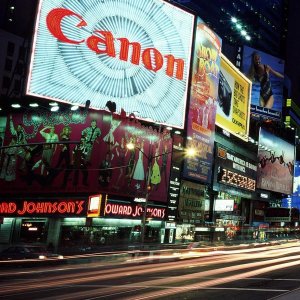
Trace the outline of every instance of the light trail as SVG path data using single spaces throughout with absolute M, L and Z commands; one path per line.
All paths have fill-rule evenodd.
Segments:
M 61 297 L 57 296 L 54 299 L 82 299 L 82 297 L 92 297 L 96 295 L 100 300 L 101 294 L 107 297 L 112 293 L 126 293 L 134 289 L 139 288 L 144 289 L 150 286 L 160 288 L 186 280 L 197 279 L 203 280 L 209 277 L 220 275 L 224 276 L 228 273 L 254 268 L 257 269 L 245 273 L 233 276 L 230 275 L 224 278 L 224 282 L 219 279 L 209 280 L 196 286 L 202 288 L 225 283 L 239 279 L 253 276 L 269 272 L 272 268 L 277 269 L 284 268 L 300 264 L 300 255 L 290 255 L 290 256 L 266 260 L 268 261 L 253 262 L 227 267 L 216 266 L 214 270 L 205 271 L 174 277 L 144 281 L 138 284 L 129 284 L 114 286 L 109 286 L 105 288 L 101 285 L 96 285 L 103 288 L 90 291 L 85 291 L 81 293 L 70 293 Z M 2 284 L 0 292 L 1 299 L 11 293 L 10 296 L 17 295 L 27 292 L 32 292 L 39 289 L 62 289 L 67 286 L 72 287 L 84 285 L 87 282 L 109 280 L 121 278 L 126 278 L 130 276 L 137 276 L 148 275 L 156 272 L 161 273 L 189 267 L 186 260 L 180 260 L 178 261 L 160 264 L 156 264 L 132 266 L 123 265 L 119 268 L 98 271 L 98 270 L 87 271 L 80 274 L 61 274 L 57 275 L 53 274 L 49 277 L 42 277 L 28 282 L 28 279 L 23 281 L 24 285 L 22 287 L 22 281 L 14 282 L 7 284 Z M 244 260 L 261 259 L 266 259 L 269 257 L 288 255 L 300 251 L 299 242 L 297 247 L 277 246 L 268 251 L 265 249 L 250 249 L 234 250 L 226 252 L 226 255 L 210 253 L 203 253 L 202 257 L 191 260 L 194 268 L 201 266 L 213 266 L 219 264 L 230 263 Z M 195 285 L 187 286 L 192 290 Z M 78 270 L 87 268 L 86 266 L 78 268 Z M 151 292 L 147 297 L 153 297 Z M 279 264 L 274 266 L 269 266 L 273 264 Z M 69 266 L 66 271 L 71 268 Z M 74 268 L 75 273 L 77 268 Z

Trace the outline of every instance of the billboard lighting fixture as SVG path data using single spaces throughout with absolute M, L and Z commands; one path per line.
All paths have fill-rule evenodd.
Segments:
M 59 106 L 57 104 L 56 106 L 52 106 L 50 110 L 53 112 L 55 112 L 59 110 Z
M 246 36 L 247 34 L 248 33 L 244 30 L 241 30 L 240 34 L 241 32 L 241 35 Z
M 32 107 L 38 107 L 39 106 L 38 103 L 30 103 L 29 106 Z
M 14 103 L 16 104 L 12 104 L 11 107 L 16 108 L 20 108 L 22 106 L 20 104 Z
M 238 23 L 236 25 L 237 29 L 241 29 L 242 27 L 242 25 Z
M 238 20 L 236 19 L 238 18 L 232 17 L 231 16 L 231 20 L 233 23 L 237 23 Z

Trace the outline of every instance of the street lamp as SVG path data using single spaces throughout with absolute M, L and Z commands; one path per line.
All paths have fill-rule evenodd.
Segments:
M 147 214 L 148 203 L 151 189 L 150 185 L 151 171 L 151 163 L 155 158 L 170 154 L 172 151 L 165 152 L 161 154 L 155 155 L 148 155 L 140 148 L 133 143 L 129 143 L 125 146 L 130 150 L 136 149 L 139 151 L 146 157 L 147 161 L 146 183 L 146 193 L 144 205 L 144 208 L 141 221 L 141 246 L 144 247 L 145 235 L 146 224 Z M 194 157 L 196 154 L 196 149 L 192 148 L 183 149 L 183 153 L 184 152 L 186 157 Z

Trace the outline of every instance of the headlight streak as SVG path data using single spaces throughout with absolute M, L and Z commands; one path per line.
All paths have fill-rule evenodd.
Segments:
M 20 293 L 26 291 L 34 290 L 40 288 L 56 288 L 59 286 L 64 287 L 67 285 L 79 285 L 92 280 L 99 280 L 114 279 L 124 277 L 129 273 L 133 276 L 139 276 L 144 274 L 148 274 L 156 272 L 163 272 L 177 269 L 186 266 L 186 262 L 181 261 L 162 264 L 156 264 L 128 267 L 122 267 L 117 270 L 103 270 L 100 275 L 98 271 L 86 272 L 84 277 L 80 274 L 71 274 L 46 277 L 43 281 L 39 278 L 37 282 L 30 283 L 26 282 L 26 285 L 20 287 L 20 282 L 13 284 L 3 285 L 0 294 L 6 294 L 7 292 Z M 260 267 L 271 264 L 279 263 L 280 265 L 257 269 L 258 274 L 269 272 L 273 268 L 277 269 L 295 265 L 299 265 L 300 255 L 292 256 L 274 259 L 267 261 L 257 262 L 234 266 L 213 270 L 195 273 L 177 277 L 146 281 L 140 284 L 144 290 L 145 285 L 155 287 L 156 285 L 177 283 L 184 280 L 193 279 L 202 279 L 208 276 L 215 276 L 221 274 L 223 275 L 227 272 L 232 272 L 247 269 Z M 226 262 L 235 262 L 239 260 L 250 259 L 256 259 L 260 257 L 264 258 L 264 252 L 257 252 L 254 258 L 251 254 L 245 254 L 241 255 L 237 254 L 214 256 L 211 257 L 207 256 L 205 262 L 206 265 L 213 265 Z M 130 284 L 128 285 L 110 287 L 103 289 L 90 292 L 99 295 L 106 293 L 129 289 L 138 286 L 138 284 Z M 296 252 L 300 250 L 300 247 L 272 250 L 273 254 L 277 251 L 278 256 L 286 254 L 290 252 Z M 194 259 L 193 263 L 195 267 L 203 264 L 203 259 Z M 256 275 L 256 270 L 247 273 L 248 277 Z M 70 294 L 70 299 L 75 299 L 80 296 L 77 294 Z M 289 260 L 298 260 L 295 262 L 285 263 Z M 236 275 L 244 278 L 246 276 Z M 228 280 L 233 277 L 230 275 Z M 214 284 L 221 284 L 221 282 Z

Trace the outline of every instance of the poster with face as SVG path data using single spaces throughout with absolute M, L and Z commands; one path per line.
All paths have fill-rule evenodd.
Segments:
M 9 116 L 5 138 L 5 146 L 2 154 L 0 176 L 0 193 L 19 193 L 30 190 L 32 194 L 48 195 L 52 193 L 65 192 L 76 194 L 80 192 L 87 192 L 91 194 L 107 193 L 133 197 L 144 197 L 148 189 L 149 199 L 163 202 L 167 201 L 172 144 L 171 134 L 167 131 L 160 131 L 151 127 L 144 126 L 133 117 L 129 118 L 106 112 L 88 111 L 84 110 L 76 112 L 53 112 L 38 111 L 19 114 Z M 130 149 L 127 147 L 129 143 L 134 146 Z
M 281 116 L 283 99 L 284 68 L 284 60 L 247 46 L 244 46 L 243 53 L 242 68 L 242 72 L 252 81 L 251 112 L 253 115 L 268 118 L 280 120 Z

